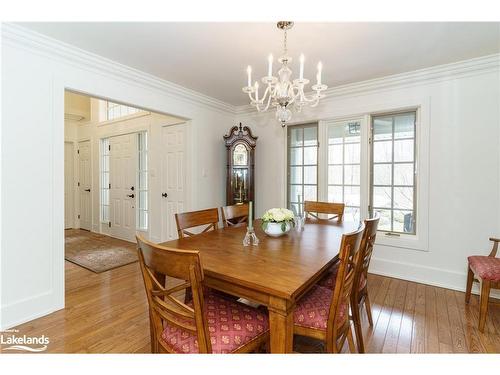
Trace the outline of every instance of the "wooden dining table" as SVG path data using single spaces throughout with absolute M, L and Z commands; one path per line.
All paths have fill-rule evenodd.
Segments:
M 276 238 L 266 235 L 261 228 L 260 220 L 256 220 L 254 224 L 255 232 L 260 241 L 258 245 L 243 246 L 242 242 L 246 232 L 246 226 L 223 228 L 193 236 L 165 242 L 160 245 L 179 249 L 200 251 L 202 265 L 205 277 L 204 282 L 206 286 L 267 306 L 269 313 L 270 337 L 270 353 L 290 353 L 293 349 L 293 313 L 296 302 L 305 293 L 322 277 L 338 256 L 342 235 L 358 228 L 359 222 L 314 221 L 308 220 L 301 231 L 293 229 L 287 234 Z

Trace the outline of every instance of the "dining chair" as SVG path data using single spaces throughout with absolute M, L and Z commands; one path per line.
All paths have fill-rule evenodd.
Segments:
M 355 331 L 357 344 L 359 353 L 364 353 L 365 351 L 362 333 L 361 320 L 361 311 L 363 304 L 365 308 L 369 324 L 372 328 L 373 324 L 371 309 L 371 305 L 368 292 L 368 271 L 375 241 L 380 217 L 378 215 L 373 218 L 364 221 L 365 229 L 362 237 L 360 249 L 360 262 L 358 262 L 353 285 L 358 287 L 354 287 L 351 296 L 351 310 Z M 338 264 L 335 264 L 333 268 L 316 284 L 326 287 L 331 288 L 335 285 L 338 269 Z
M 304 201 L 304 207 L 305 219 L 308 215 L 320 220 L 330 220 L 337 219 L 338 222 L 342 221 L 345 205 L 341 203 L 321 202 L 309 201 Z M 334 215 L 326 219 L 319 218 L 319 213 L 320 214 Z
M 249 204 L 244 202 L 243 204 L 239 204 L 227 206 L 221 208 L 223 227 L 240 226 L 249 221 L 248 220 Z
M 159 353 L 244 353 L 258 350 L 269 342 L 269 323 L 266 314 L 249 306 L 225 298 L 220 294 L 215 293 L 204 287 L 204 276 L 199 251 L 175 249 L 156 245 L 136 235 L 138 247 L 138 254 L 149 306 L 152 353 Z M 183 280 L 181 284 L 168 289 L 161 284 L 156 277 L 157 273 Z M 192 291 L 192 300 L 186 304 L 177 299 L 177 293 L 189 287 Z
M 350 353 L 356 352 L 351 329 L 351 320 L 349 316 L 349 308 L 357 264 L 360 260 L 360 247 L 364 226 L 363 224 L 357 231 L 343 235 L 340 248 L 338 270 L 335 282 L 332 288 L 316 285 L 301 298 L 297 302 L 294 312 L 294 334 L 307 336 L 325 341 L 327 353 L 340 353 L 347 338 Z
M 216 208 L 202 210 L 182 213 L 176 213 L 175 216 L 177 227 L 178 234 L 180 238 L 193 236 L 202 233 L 204 233 L 210 230 L 214 230 L 218 228 L 219 216 L 218 209 Z M 194 233 L 187 230 L 193 228 L 197 227 L 205 225 L 207 226 L 199 233 Z
M 491 289 L 500 289 L 500 258 L 496 258 L 500 240 L 499 238 L 490 238 L 489 240 L 493 242 L 493 248 L 488 256 L 468 256 L 468 273 L 465 300 L 469 304 L 473 282 L 477 280 L 480 284 L 480 304 L 479 327 L 479 332 L 484 332 L 487 315 L 489 297 Z

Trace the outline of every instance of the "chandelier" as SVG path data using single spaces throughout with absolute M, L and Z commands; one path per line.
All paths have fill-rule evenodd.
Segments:
M 250 104 L 256 108 L 258 112 L 266 112 L 271 106 L 276 107 L 276 117 L 284 128 L 289 120 L 290 121 L 292 114 L 291 107 L 298 113 L 305 106 L 314 107 L 318 105 L 320 99 L 326 96 L 321 92 L 327 89 L 326 85 L 322 84 L 321 78 L 322 70 L 322 63 L 318 62 L 317 69 L 316 84 L 311 87 L 314 92 L 308 95 L 305 94 L 304 88 L 310 81 L 303 76 L 305 59 L 303 54 L 300 55 L 300 63 L 299 78 L 292 80 L 292 70 L 288 67 L 292 59 L 287 53 L 287 31 L 291 29 L 294 23 L 289 21 L 281 21 L 277 23 L 277 27 L 284 32 L 283 54 L 277 61 L 282 65 L 277 72 L 277 77 L 273 76 L 273 56 L 269 54 L 268 61 L 268 73 L 261 80 L 265 87 L 263 95 L 259 97 L 259 85 L 258 80 L 252 85 L 252 70 L 251 66 L 247 66 L 247 75 L 248 81 L 246 86 L 242 88 L 243 92 L 248 94 L 250 100 Z

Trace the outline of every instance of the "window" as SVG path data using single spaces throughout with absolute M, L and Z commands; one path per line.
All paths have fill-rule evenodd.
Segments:
M 101 139 L 100 178 L 100 216 L 101 222 L 107 224 L 110 220 L 110 180 L 109 176 L 110 166 L 110 147 L 109 138 Z
M 308 200 L 316 201 L 318 196 L 318 124 L 308 124 L 304 125 L 289 126 L 287 129 L 288 149 L 288 166 L 287 171 L 288 179 L 288 195 L 287 204 L 289 208 L 297 212 L 299 196 L 301 202 Z
M 138 188 L 137 192 L 138 196 L 137 223 L 137 229 L 142 230 L 148 230 L 148 141 L 147 132 L 142 132 L 138 134 Z
M 360 220 L 360 187 L 361 173 L 360 169 L 361 165 L 361 125 L 359 121 L 353 121 L 351 122 L 341 122 L 329 124 L 327 129 L 328 143 L 328 168 L 327 172 L 328 196 L 328 202 L 345 203 L 345 216 L 351 220 Z
M 106 120 L 112 120 L 139 112 L 140 110 L 136 108 L 107 101 L 106 104 Z
M 416 186 L 415 179 L 416 169 L 415 152 L 416 144 L 415 140 L 416 126 L 416 111 L 403 113 L 383 115 L 372 117 L 371 141 L 371 182 L 370 211 L 380 213 L 379 230 L 397 234 L 401 233 L 408 234 L 416 234 Z

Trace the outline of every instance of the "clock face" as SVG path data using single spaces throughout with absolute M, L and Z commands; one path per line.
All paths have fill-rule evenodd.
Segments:
M 233 152 L 233 165 L 238 166 L 244 166 L 248 165 L 248 151 L 245 145 L 241 143 L 235 146 Z

